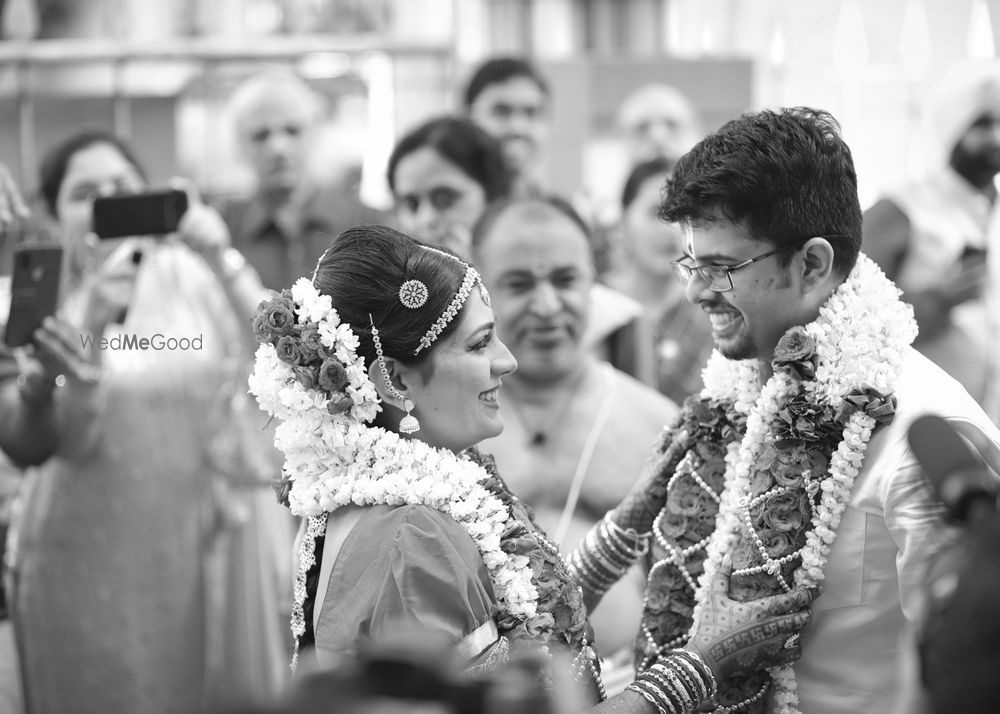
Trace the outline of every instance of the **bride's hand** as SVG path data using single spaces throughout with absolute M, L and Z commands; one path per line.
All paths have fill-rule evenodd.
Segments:
M 647 462 L 635 484 L 620 504 L 612 511 L 611 516 L 615 523 L 623 529 L 631 528 L 640 533 L 651 532 L 655 518 L 664 507 L 667 495 L 667 485 L 673 476 L 678 464 L 690 446 L 687 431 L 676 430 L 668 436 L 669 442 L 665 450 L 657 453 Z
M 700 654 L 711 668 L 720 682 L 737 674 L 749 673 L 763 668 L 792 663 L 801 656 L 799 631 L 811 622 L 811 614 L 807 607 L 818 594 L 818 590 L 799 588 L 786 593 L 745 602 L 738 602 L 728 596 L 731 567 L 725 563 L 714 576 L 710 584 L 708 600 L 703 606 L 692 637 L 686 647 Z

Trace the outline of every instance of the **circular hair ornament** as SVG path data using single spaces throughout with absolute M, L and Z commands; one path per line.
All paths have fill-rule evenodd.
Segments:
M 401 303 L 406 307 L 410 309 L 417 309 L 423 306 L 427 301 L 429 294 L 426 285 L 420 280 L 413 279 L 407 281 L 402 284 L 399 290 L 399 298 Z

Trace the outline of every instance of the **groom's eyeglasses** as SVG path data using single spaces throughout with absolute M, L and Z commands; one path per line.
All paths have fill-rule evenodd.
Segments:
M 727 292 L 733 290 L 734 286 L 731 277 L 731 273 L 779 253 L 793 246 L 801 244 L 816 237 L 829 240 L 847 238 L 842 234 L 823 235 L 806 237 L 734 265 L 709 264 L 703 265 L 696 265 L 691 262 L 692 258 L 686 255 L 678 259 L 671 261 L 676 273 L 681 281 L 685 284 L 689 283 L 693 276 L 697 274 L 701 280 L 705 282 L 709 289 L 715 292 Z

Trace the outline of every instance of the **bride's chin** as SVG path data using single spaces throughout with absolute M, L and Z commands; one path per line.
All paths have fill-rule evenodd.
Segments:
M 485 430 L 479 441 L 499 436 L 504 430 L 503 420 L 498 417 L 494 420 L 494 424 L 490 428 Z

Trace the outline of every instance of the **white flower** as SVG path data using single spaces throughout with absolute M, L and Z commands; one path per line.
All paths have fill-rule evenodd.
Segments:
M 360 345 L 360 340 L 347 323 L 339 325 L 337 329 L 337 342 L 351 353 L 355 353 Z

